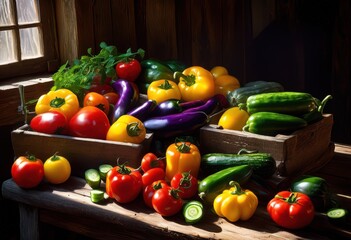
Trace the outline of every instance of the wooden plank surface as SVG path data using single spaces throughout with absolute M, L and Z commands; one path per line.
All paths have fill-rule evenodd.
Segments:
M 248 221 L 231 223 L 222 218 L 219 218 L 207 208 L 203 219 L 200 223 L 193 225 L 186 225 L 181 214 L 171 217 L 164 218 L 145 206 L 140 198 L 128 204 L 119 204 L 110 199 L 100 205 L 92 203 L 89 196 L 90 188 L 82 178 L 72 177 L 66 183 L 56 186 L 43 183 L 37 188 L 32 190 L 24 190 L 20 188 L 10 179 L 4 182 L 2 187 L 3 197 L 38 208 L 40 213 L 40 220 L 98 239 L 116 239 L 117 236 L 127 238 L 133 236 L 137 239 L 165 238 L 170 239 L 233 239 L 233 236 L 242 239 L 328 239 L 328 236 L 341 237 L 351 237 L 351 232 L 339 229 L 331 225 L 322 214 L 317 214 L 312 224 L 303 230 L 287 231 L 274 224 L 269 217 L 264 206 L 260 205 L 252 218 Z M 120 229 L 124 229 L 120 235 L 119 234 Z

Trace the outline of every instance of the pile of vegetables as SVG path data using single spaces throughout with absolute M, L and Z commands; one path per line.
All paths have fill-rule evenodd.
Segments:
M 208 70 L 200 66 L 186 66 L 177 60 L 161 61 L 153 59 L 144 59 L 144 51 L 140 49 L 134 53 L 129 49 L 125 54 L 118 53 L 116 47 L 101 43 L 101 51 L 94 56 L 89 48 L 87 56 L 83 56 L 71 65 L 65 64 L 53 75 L 54 85 L 50 91 L 39 98 L 35 106 L 36 115 L 30 122 L 31 130 L 51 134 L 64 134 L 77 137 L 141 144 L 149 131 L 154 134 L 155 139 L 160 139 L 167 143 L 169 139 L 173 140 L 162 153 L 150 152 L 144 155 L 138 168 L 134 168 L 125 163 L 118 163 L 114 166 L 103 164 L 97 169 L 86 169 L 84 178 L 91 189 L 91 199 L 95 204 L 108 198 L 114 199 L 117 204 L 123 204 L 134 201 L 141 196 L 145 205 L 161 215 L 167 217 L 182 213 L 187 224 L 194 224 L 201 220 L 204 213 L 215 214 L 232 222 L 249 220 L 254 215 L 259 204 L 266 204 L 267 212 L 278 225 L 290 229 L 304 228 L 312 222 L 316 211 L 326 211 L 333 208 L 329 216 L 337 216 L 339 212 L 335 210 L 331 195 L 324 180 L 313 176 L 296 179 L 287 189 L 273 189 L 267 183 L 276 171 L 276 163 L 270 154 L 243 149 L 237 153 L 228 154 L 218 153 L 201 154 L 200 148 L 195 141 L 181 140 L 179 137 L 195 134 L 197 130 L 208 123 L 211 115 L 223 110 L 218 123 L 222 128 L 272 136 L 283 133 L 289 133 L 323 118 L 323 109 L 330 96 L 321 101 L 306 93 L 285 91 L 280 83 L 260 81 L 248 83 L 241 87 L 238 79 L 228 73 L 226 67 L 218 66 Z M 31 188 L 36 187 L 44 178 L 43 164 L 35 158 L 28 158 L 24 159 L 30 170 L 19 170 L 17 160 L 11 174 L 20 187 Z M 34 170 L 36 174 L 36 180 L 33 184 L 30 179 Z M 61 157 L 53 156 L 52 162 Z M 56 182 L 47 177 L 50 183 Z M 140 93 L 145 94 L 143 100 Z

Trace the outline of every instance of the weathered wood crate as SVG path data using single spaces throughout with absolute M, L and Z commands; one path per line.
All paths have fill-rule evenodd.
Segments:
M 257 151 L 270 153 L 277 163 L 278 169 L 278 174 L 284 176 L 291 176 L 300 174 L 313 172 L 324 166 L 328 161 L 332 159 L 334 152 L 334 144 L 331 140 L 331 135 L 333 123 L 333 116 L 330 114 L 325 114 L 323 119 L 302 129 L 296 131 L 289 135 L 266 136 L 247 132 L 223 129 L 217 125 L 218 121 L 217 116 L 214 116 L 209 124 L 200 129 L 200 146 L 202 153 L 213 153 L 217 152 L 224 153 L 237 153 L 240 149 L 244 148 Z
M 84 176 L 84 171 L 89 168 L 98 168 L 99 165 L 108 163 L 114 166 L 117 162 L 122 163 L 126 162 L 133 167 L 139 167 L 142 158 L 149 150 L 154 135 L 147 133 L 145 140 L 140 144 L 125 143 L 95 139 L 83 138 L 60 135 L 47 134 L 31 131 L 28 125 L 23 125 L 23 126 L 11 132 L 11 136 L 15 157 L 28 154 L 27 153 L 33 154 L 44 161 L 58 151 L 58 154 L 66 157 L 70 162 L 72 170 L 72 175 L 79 176 Z

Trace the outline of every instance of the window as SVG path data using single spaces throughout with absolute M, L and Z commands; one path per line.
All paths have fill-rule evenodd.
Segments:
M 0 80 L 6 78 L 35 73 L 42 73 L 55 70 L 58 60 L 57 47 L 56 34 L 55 36 L 54 0 L 0 0 Z

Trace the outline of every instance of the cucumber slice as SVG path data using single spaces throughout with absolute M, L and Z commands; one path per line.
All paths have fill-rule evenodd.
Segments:
M 194 200 L 185 204 L 184 208 L 183 209 L 183 215 L 185 219 L 186 223 L 190 224 L 194 224 L 200 221 L 203 215 L 203 206 L 201 202 Z
M 329 220 L 333 223 L 337 224 L 341 224 L 345 223 L 347 218 L 348 212 L 346 209 L 340 208 L 332 208 L 334 209 L 330 209 L 327 213 L 327 216 Z
M 99 171 L 95 169 L 89 169 L 85 171 L 85 179 L 87 183 L 92 189 L 96 189 L 100 187 L 101 179 Z
M 109 170 L 113 168 L 112 165 L 108 164 L 103 164 L 99 166 L 99 170 L 100 176 L 103 181 L 106 181 L 106 176 L 109 171 Z
M 95 203 L 102 202 L 100 201 L 104 200 L 104 191 L 98 189 L 94 189 L 90 191 L 90 197 L 92 202 Z

